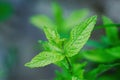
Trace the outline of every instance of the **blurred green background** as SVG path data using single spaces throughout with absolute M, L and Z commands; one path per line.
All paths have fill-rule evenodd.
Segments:
M 57 68 L 59 71 L 59 68 L 53 65 L 50 65 L 46 67 L 38 69 L 30 69 L 25 67 L 24 64 L 30 60 L 34 56 L 41 51 L 40 45 L 38 45 L 38 40 L 43 39 L 41 40 L 46 40 L 43 31 L 35 27 L 35 25 L 31 24 L 30 19 L 33 15 L 43 14 L 53 19 L 54 15 L 53 17 L 54 12 L 52 12 L 52 2 L 57 1 L 55 0 L 0 0 L 0 80 L 54 80 L 52 79 L 56 76 L 54 72 Z M 79 10 L 88 9 L 89 11 L 88 16 L 95 14 L 99 15 L 98 16 L 98 20 L 97 25 L 95 28 L 100 25 L 103 25 L 101 18 L 100 19 L 101 15 L 105 15 L 111 19 L 116 23 L 120 22 L 119 12 L 120 14 L 120 1 L 118 0 L 57 0 L 64 12 L 63 13 L 63 18 L 69 17 L 70 13 L 72 13 L 72 11 Z M 119 63 L 120 62 L 119 60 L 120 56 L 116 55 L 115 55 L 111 53 L 113 56 L 117 56 L 118 58 L 111 57 L 111 55 L 101 56 L 102 55 L 106 52 L 105 48 L 112 48 L 113 46 L 120 46 L 118 45 L 115 44 L 115 40 L 113 42 L 109 42 L 105 34 L 105 29 L 101 28 L 103 29 L 95 29 L 92 34 L 91 38 L 88 42 L 84 48 L 85 51 L 93 49 L 97 49 L 97 50 L 85 52 L 83 56 L 84 56 L 86 60 L 88 60 L 89 64 L 87 68 L 87 69 L 91 69 L 95 67 L 100 63 L 109 62 L 114 61 L 114 60 Z M 120 74 L 119 66 L 118 66 L 104 73 L 103 74 L 102 79 L 98 78 L 101 80 L 119 80 L 118 78 Z M 56 15 L 59 20 L 55 20 L 57 24 L 60 24 L 60 14 Z M 68 19 L 68 24 L 70 21 L 72 25 L 72 20 Z M 117 50 L 113 48 L 110 52 L 115 51 Z M 113 77 L 109 79 L 108 77 L 111 76 Z M 118 30 L 118 37 L 119 35 L 119 28 Z M 118 48 L 118 52 L 120 51 L 119 47 Z M 96 52 L 99 54 L 94 54 Z M 107 35 L 109 36 L 109 32 Z M 90 53 L 92 54 L 88 54 L 88 52 Z M 111 74 L 113 73 L 117 75 Z M 61 28 L 60 31 L 58 32 L 61 32 Z M 119 27 L 119 26 L 120 25 L 116 26 Z M 112 43 L 116 45 L 111 44 Z M 108 22 L 104 23 L 105 24 Z

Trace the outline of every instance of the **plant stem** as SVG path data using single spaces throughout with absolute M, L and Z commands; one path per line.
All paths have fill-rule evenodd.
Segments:
M 68 57 L 66 55 L 65 58 L 68 64 L 70 74 L 72 75 L 73 74 L 72 71 L 72 66 L 70 61 Z

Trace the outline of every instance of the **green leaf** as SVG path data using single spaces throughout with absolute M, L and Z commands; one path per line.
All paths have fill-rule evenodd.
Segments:
M 56 30 L 52 29 L 48 27 L 44 27 L 44 31 L 49 42 L 52 43 L 59 43 L 60 39 L 60 37 Z
M 71 57 L 77 54 L 78 54 L 78 53 L 80 50 L 82 48 L 89 38 L 92 30 L 93 30 L 94 26 L 96 23 L 97 16 L 93 16 L 88 19 L 84 21 L 72 29 L 70 36 L 70 40 L 66 43 L 64 47 L 65 51 L 67 57 Z
M 78 24 L 83 21 L 87 16 L 88 18 L 89 12 L 89 10 L 85 9 L 81 10 L 77 10 L 71 13 L 71 14 L 66 20 L 66 21 L 65 25 L 67 30 L 72 28 L 74 25 Z
M 116 46 L 118 47 L 114 47 L 110 49 L 107 49 L 107 52 L 113 56 L 117 58 L 120 58 L 120 46 Z
M 38 54 L 38 55 L 34 57 L 31 61 L 25 64 L 25 66 L 32 68 L 39 67 L 43 67 L 52 63 L 56 63 L 55 62 L 63 60 L 64 56 L 59 53 L 55 52 L 49 52 L 45 51 Z
M 89 79 L 93 80 L 97 80 L 96 79 L 99 75 L 112 68 L 116 66 L 120 65 L 120 63 L 117 63 L 113 64 L 108 64 L 110 65 L 101 64 L 96 68 L 91 71 L 87 72 L 86 78 L 87 77 Z
M 57 27 L 57 29 L 59 33 L 63 32 L 64 28 L 63 24 L 64 22 L 63 15 L 63 11 L 59 4 L 54 2 L 53 4 L 52 2 L 52 7 L 53 13 L 55 20 L 54 19 L 55 24 Z
M 118 42 L 119 40 L 118 28 L 115 26 L 111 26 L 113 27 L 107 27 L 105 28 L 106 32 L 106 34 L 111 43 L 114 44 Z M 104 25 L 113 24 L 112 19 L 111 21 L 108 17 L 104 16 L 102 17 Z
M 84 57 L 89 60 L 96 62 L 104 62 L 104 63 L 108 62 L 112 62 L 116 60 L 116 57 L 113 56 L 109 53 L 108 53 L 107 49 L 94 49 L 96 50 L 85 51 L 80 54 L 83 54 Z
M 45 26 L 52 28 L 56 26 L 53 24 L 53 23 L 47 16 L 43 15 L 38 15 L 31 17 L 30 20 L 31 23 L 40 29 L 43 29 L 44 25 Z
M 43 41 L 39 40 L 40 45 L 41 44 L 43 45 L 41 45 L 44 50 L 47 51 L 54 51 L 62 53 L 62 50 L 55 44 L 50 43 L 47 41 Z

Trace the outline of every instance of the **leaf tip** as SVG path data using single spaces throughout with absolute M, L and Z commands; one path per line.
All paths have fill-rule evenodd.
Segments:
M 29 68 L 33 68 L 33 65 L 32 67 L 30 62 L 27 63 L 26 62 L 24 66 Z
M 97 19 L 97 15 L 94 15 L 93 18 L 96 22 Z

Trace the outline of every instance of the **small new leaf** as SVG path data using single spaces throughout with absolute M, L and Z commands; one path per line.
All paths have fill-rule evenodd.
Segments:
M 44 26 L 47 26 L 51 28 L 55 27 L 54 23 L 51 21 L 52 20 L 47 17 L 48 16 L 42 15 L 38 15 L 31 17 L 30 20 L 31 23 L 40 29 L 43 29 Z
M 70 36 L 70 40 L 66 43 L 64 47 L 65 51 L 67 57 L 71 57 L 77 54 L 87 41 L 89 39 L 91 32 L 93 29 L 96 23 L 97 16 L 93 16 L 88 19 L 82 22 L 78 25 L 72 29 Z
M 57 28 L 57 30 L 59 33 L 63 31 L 64 27 L 63 25 L 64 21 L 63 16 L 63 11 L 61 7 L 58 3 L 54 2 L 53 4 L 52 2 L 52 7 L 54 18 L 54 22 Z
M 86 20 L 86 16 L 87 18 L 89 14 L 89 10 L 85 9 L 81 10 L 77 10 L 71 13 L 71 14 L 66 20 L 66 24 L 65 22 L 66 26 L 65 24 L 67 30 L 68 29 L 70 28 L 71 29 L 74 25 L 78 24 L 84 20 L 85 18 Z
M 38 55 L 34 57 L 31 61 L 25 64 L 25 66 L 32 68 L 39 67 L 43 67 L 52 63 L 56 63 L 55 62 L 63 60 L 64 56 L 59 53 L 55 52 L 49 52 L 45 51 L 38 54 Z
M 47 27 L 44 27 L 44 31 L 47 38 L 50 43 L 59 43 L 60 39 L 60 37 L 57 31 Z

